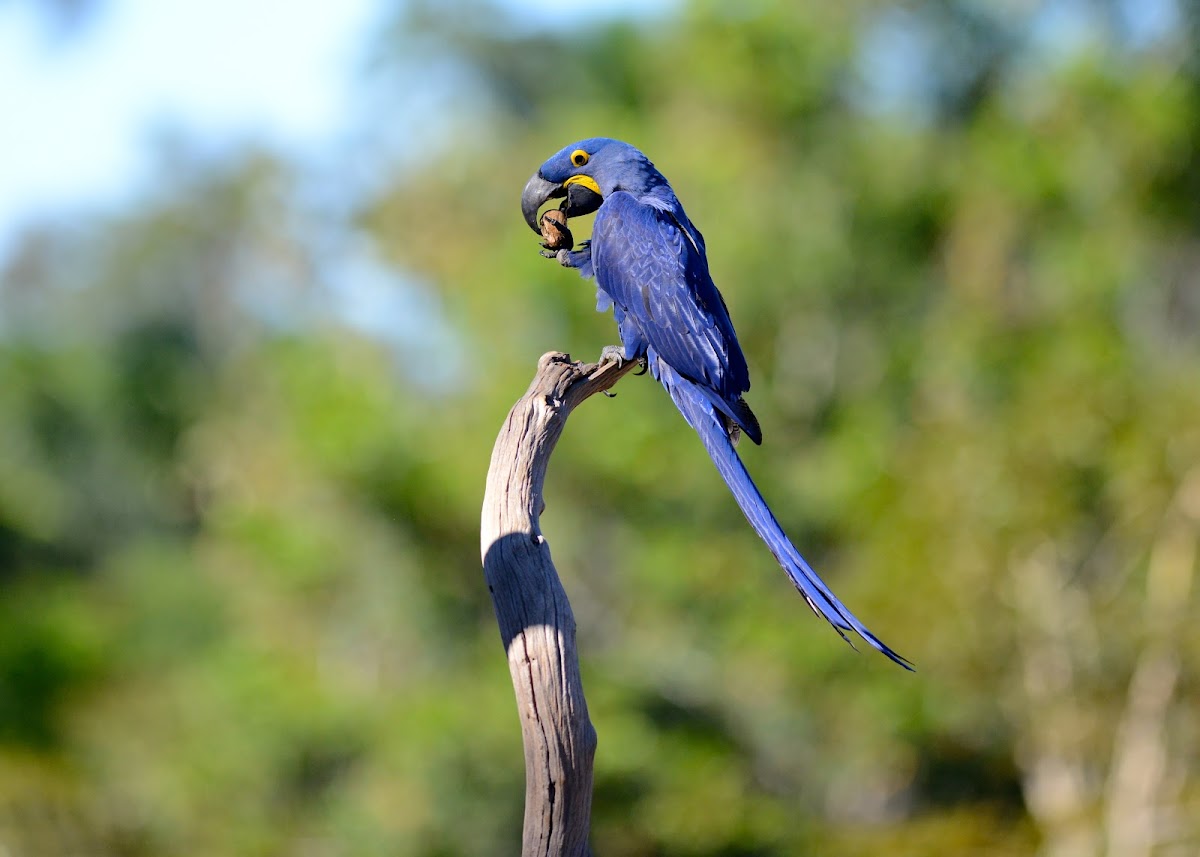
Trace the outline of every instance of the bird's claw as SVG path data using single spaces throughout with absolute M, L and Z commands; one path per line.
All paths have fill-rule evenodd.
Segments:
M 592 377 L 598 375 L 610 366 L 614 366 L 619 369 L 631 362 L 630 358 L 626 358 L 622 346 L 614 345 L 604 346 L 597 362 L 597 369 Z M 645 375 L 648 369 L 648 364 L 644 355 L 631 359 L 640 366 L 640 371 L 635 371 L 635 375 Z M 610 398 L 615 397 L 615 393 L 604 391 L 605 395 Z
M 577 268 L 580 264 L 578 260 L 580 256 L 586 256 L 586 253 L 582 253 L 578 250 L 556 249 L 544 242 L 540 246 L 539 254 L 546 259 L 550 259 L 557 260 L 561 266 L 568 268 Z
M 597 362 L 595 371 L 589 377 L 593 379 L 599 376 L 612 365 L 619 369 L 623 366 L 626 360 L 621 346 L 610 345 L 603 348 Z M 608 398 L 614 398 L 617 394 L 603 389 L 602 393 Z
M 625 364 L 626 360 L 622 346 L 614 345 L 608 345 L 603 348 L 598 361 L 598 366 L 603 369 L 612 364 L 619 369 Z

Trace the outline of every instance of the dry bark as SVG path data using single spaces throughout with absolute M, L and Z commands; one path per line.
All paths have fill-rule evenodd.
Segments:
M 591 395 L 607 390 L 637 364 L 584 364 L 571 362 L 569 355 L 553 352 L 543 355 L 528 391 L 512 408 L 497 438 L 488 474 L 481 523 L 481 549 L 485 573 L 507 654 L 523 733 L 526 774 L 526 797 L 522 854 L 526 857 L 588 854 L 595 731 L 590 721 L 579 672 L 574 616 L 539 527 L 544 477 L 551 455 L 571 411 Z

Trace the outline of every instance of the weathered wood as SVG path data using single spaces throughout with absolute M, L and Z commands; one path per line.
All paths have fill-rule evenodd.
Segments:
M 566 354 L 552 352 L 542 356 L 530 388 L 511 410 L 495 444 L 488 475 L 481 520 L 481 547 L 484 569 L 507 654 L 523 733 L 526 774 L 526 797 L 522 855 L 526 857 L 573 857 L 587 854 L 596 734 L 590 721 L 579 673 L 574 616 L 539 527 L 544 477 L 551 455 L 571 411 L 588 397 L 610 388 L 636 364 L 574 364 Z

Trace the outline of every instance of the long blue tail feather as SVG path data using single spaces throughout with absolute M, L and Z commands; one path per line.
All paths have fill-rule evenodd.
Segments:
M 905 669 L 912 670 L 911 664 L 868 630 L 830 590 L 793 545 L 774 516 L 739 457 L 713 405 L 698 385 L 678 375 L 673 369 L 651 352 L 650 359 L 652 373 L 666 388 L 686 420 L 698 434 L 721 476 L 728 485 L 744 515 L 775 557 L 814 612 L 829 622 L 846 642 L 853 646 L 845 632 L 854 632 L 874 648 Z

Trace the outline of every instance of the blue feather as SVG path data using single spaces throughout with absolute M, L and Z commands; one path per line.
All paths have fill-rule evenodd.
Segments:
M 627 360 L 646 358 L 651 372 L 666 388 L 682 415 L 697 433 L 744 514 L 816 614 L 827 620 L 848 643 L 846 632 L 853 632 L 902 667 L 912 669 L 909 663 L 874 635 L 837 599 L 788 539 L 737 455 L 734 444 L 740 432 L 761 444 L 762 435 L 756 418 L 742 397 L 750 388 L 748 368 L 723 299 L 710 276 L 704 239 L 687 215 L 668 182 L 639 150 L 621 141 L 593 138 L 568 146 L 544 163 L 530 185 L 536 187 L 588 180 L 603 200 L 598 208 L 589 249 L 558 253 L 559 262 L 597 280 L 599 310 L 612 307 Z
M 765 543 L 814 612 L 829 622 L 846 641 L 850 642 L 843 632 L 852 631 L 904 669 L 912 669 L 909 663 L 866 628 L 830 590 L 793 545 L 774 516 L 740 459 L 708 396 L 693 383 L 681 377 L 651 349 L 648 354 L 652 373 L 666 388 L 685 419 L 699 435 L 708 453 L 750 524 Z

